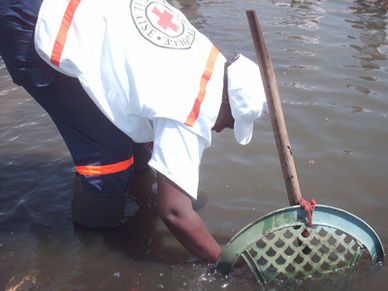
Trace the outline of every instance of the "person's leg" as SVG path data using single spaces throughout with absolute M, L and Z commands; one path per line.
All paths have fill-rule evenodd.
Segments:
M 76 166 L 77 172 L 74 187 L 72 210 L 74 221 L 84 226 L 91 227 L 110 227 L 119 224 L 124 210 L 128 187 L 132 179 L 134 168 L 132 150 L 132 140 L 113 125 L 101 112 L 82 88 L 77 79 L 70 78 L 58 73 L 56 78 L 50 85 L 40 88 L 32 86 L 25 88 L 49 114 L 63 137 Z
M 50 85 L 40 88 L 32 86 L 25 88 L 28 92 L 48 113 L 57 127 L 65 142 L 73 159 L 81 181 L 88 190 L 95 193 L 114 193 L 127 191 L 132 175 L 133 167 L 131 162 L 132 156 L 132 140 L 109 121 L 92 101 L 82 87 L 77 79 L 71 78 L 58 73 L 55 79 Z

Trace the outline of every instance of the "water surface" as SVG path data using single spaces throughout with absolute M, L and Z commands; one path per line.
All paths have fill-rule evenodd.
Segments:
M 272 1 L 208 0 L 196 1 L 174 1 L 197 27 L 212 39 L 216 46 L 229 58 L 240 52 L 254 60 L 255 56 L 245 13 L 246 9 L 256 9 L 274 66 L 303 196 L 307 199 L 315 198 L 318 203 L 342 208 L 362 218 L 379 234 L 387 253 L 388 233 L 386 222 L 388 218 L 387 178 L 388 170 L 388 76 L 387 5 L 380 1 Z M 209 267 L 196 260 L 179 245 L 157 217 L 149 213 L 140 212 L 132 221 L 118 229 L 93 231 L 75 227 L 71 221 L 70 204 L 74 170 L 70 156 L 58 132 L 48 116 L 24 90 L 14 85 L 0 59 L 0 288 L 11 290 L 18 285 L 21 291 L 31 287 L 44 290 L 258 290 L 257 285 L 253 282 L 249 273 L 238 271 L 227 278 L 214 277 L 206 273 Z M 288 202 L 269 119 L 267 117 L 256 122 L 253 141 L 243 148 L 234 141 L 232 130 L 214 135 L 212 147 L 205 152 L 200 177 L 200 196 L 207 202 L 198 211 L 211 232 L 220 243 L 224 244 L 239 230 L 250 222 L 271 211 L 287 206 Z M 387 268 L 385 263 L 377 273 L 366 273 L 355 281 L 354 290 L 384 290 L 388 282 Z M 148 175 L 142 175 L 131 192 L 139 194 L 155 193 L 154 180 Z M 135 209 L 130 208 L 128 214 L 134 213 Z

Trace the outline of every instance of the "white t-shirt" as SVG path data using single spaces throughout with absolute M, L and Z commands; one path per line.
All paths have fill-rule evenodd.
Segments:
M 210 40 L 191 25 L 182 13 L 174 8 L 166 0 L 43 0 L 35 31 L 35 44 L 38 54 L 53 67 L 64 74 L 78 78 L 86 92 L 108 119 L 137 143 L 154 141 L 154 152 L 150 165 L 165 175 L 193 197 L 197 196 L 199 169 L 200 162 L 204 148 L 211 145 L 211 130 L 217 118 L 222 96 L 225 57 L 217 50 Z
M 196 199 L 198 190 L 200 161 L 207 142 L 202 138 L 188 129 L 180 123 L 169 119 L 155 119 L 153 122 L 155 135 L 153 151 L 152 157 L 149 163 L 150 166 L 170 179 L 185 191 L 192 197 Z

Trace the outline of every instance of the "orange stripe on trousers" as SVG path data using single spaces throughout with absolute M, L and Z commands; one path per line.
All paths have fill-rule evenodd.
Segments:
M 64 47 L 69 29 L 75 13 L 78 6 L 81 0 L 70 0 L 67 7 L 61 23 L 61 25 L 58 34 L 54 43 L 53 50 L 51 56 L 51 63 L 59 67 L 61 57 Z
M 87 176 L 96 175 L 104 175 L 116 173 L 127 169 L 132 165 L 134 161 L 133 157 L 132 157 L 128 160 L 124 161 L 113 164 L 108 165 L 90 166 L 75 166 L 76 169 L 79 174 Z
M 200 108 L 205 96 L 206 92 L 206 88 L 209 81 L 213 73 L 214 67 L 217 57 L 219 53 L 218 49 L 214 46 L 213 46 L 209 55 L 206 65 L 205 70 L 201 78 L 200 85 L 200 89 L 192 109 L 186 120 L 185 124 L 192 127 L 197 119 L 199 115 L 200 111 Z

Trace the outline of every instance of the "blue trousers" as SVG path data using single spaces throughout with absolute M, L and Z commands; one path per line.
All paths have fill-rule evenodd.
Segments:
M 43 61 L 35 51 L 34 42 L 34 29 L 37 17 L 42 0 L 0 0 L 0 53 L 14 82 L 19 85 L 23 86 L 26 90 L 48 113 L 57 127 L 65 142 L 76 166 L 81 167 L 104 167 L 130 160 L 133 154 L 133 141 L 109 121 L 91 100 L 81 86 L 78 80 L 64 75 L 56 71 Z M 111 193 L 121 193 L 127 191 L 133 175 L 133 165 L 126 168 L 104 174 L 94 173 L 90 174 L 80 173 L 79 178 L 84 186 L 91 192 L 104 194 Z

